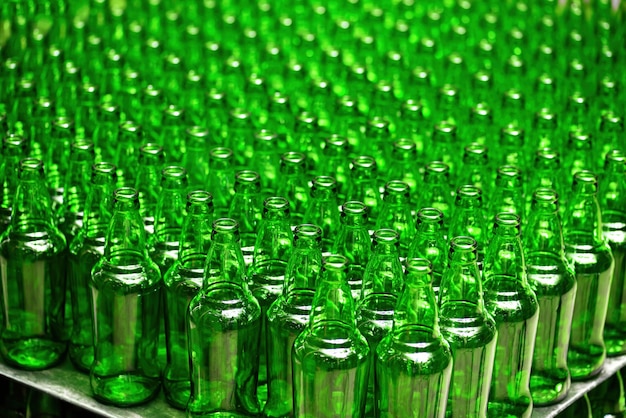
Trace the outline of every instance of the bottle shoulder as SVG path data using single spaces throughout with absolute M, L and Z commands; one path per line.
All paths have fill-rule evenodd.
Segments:
M 370 349 L 367 341 L 357 329 L 341 322 L 329 320 L 320 322 L 306 329 L 295 339 L 293 350 L 295 356 L 303 363 L 315 363 L 319 368 L 332 369 L 342 369 L 355 367 L 360 363 L 367 361 L 370 354 Z
M 260 323 L 261 313 L 261 308 L 258 301 L 247 288 L 246 286 L 235 283 L 223 282 L 219 282 L 202 289 L 197 293 L 191 301 L 188 309 L 190 320 L 197 324 L 205 324 L 212 327 L 217 326 L 223 330 L 232 330 Z
M 65 238 L 61 232 L 55 228 L 49 231 L 44 230 L 31 232 L 21 232 L 15 231 L 10 228 L 0 237 L 0 252 L 8 257 L 44 258 L 57 256 L 65 252 L 67 246 Z

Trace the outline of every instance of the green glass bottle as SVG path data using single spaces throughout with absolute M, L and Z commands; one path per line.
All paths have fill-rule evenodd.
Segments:
M 446 416 L 457 417 L 485 417 L 486 415 L 498 336 L 496 324 L 484 305 L 481 279 L 477 264 L 478 254 L 478 244 L 474 238 L 466 236 L 458 236 L 451 239 L 448 265 L 442 277 L 439 302 L 440 322 L 443 337 L 449 342 L 453 355 L 453 368 L 446 412 Z
M 623 380 L 621 374 L 621 370 L 618 371 L 605 380 L 587 394 L 591 408 L 593 417 L 602 418 L 623 418 L 626 414 L 626 409 L 624 397 L 624 389 Z
M 571 198 L 566 209 L 564 219 L 564 238 L 566 255 L 572 264 L 576 273 L 577 290 L 568 355 L 568 365 L 573 379 L 584 379 L 599 373 L 606 357 L 606 349 L 603 337 L 604 326 L 607 313 L 609 293 L 614 266 L 614 260 L 609 245 L 603 236 L 600 209 L 597 198 L 597 179 L 595 173 L 588 171 L 579 171 L 574 177 Z
M 63 360 L 67 345 L 63 338 L 65 334 L 64 323 L 64 311 L 66 288 L 66 270 L 63 255 L 66 249 L 65 238 L 56 225 L 52 211 L 52 204 L 45 182 L 43 161 L 35 159 L 26 158 L 20 161 L 18 185 L 12 207 L 11 222 L 0 238 L 0 274 L 5 278 L 0 286 L 0 295 L 3 301 L 3 321 L 0 333 L 0 353 L 6 362 L 13 367 L 29 370 L 39 370 L 51 367 Z
M 559 401 L 567 395 L 570 387 L 570 375 L 567 363 L 567 357 L 577 285 L 574 270 L 565 255 L 561 220 L 559 214 L 559 205 L 558 194 L 551 188 L 537 188 L 533 195 L 532 204 L 524 235 L 525 258 L 529 284 L 535 293 L 539 306 L 539 314 L 530 383 L 531 394 L 535 405 L 548 405 Z
M 322 252 L 329 252 L 334 244 L 335 238 L 340 226 L 340 214 L 337 199 L 337 182 L 333 177 L 325 176 L 318 176 L 313 179 L 310 194 L 311 197 L 304 218 L 305 222 L 317 225 L 322 229 Z
M 279 153 L 278 150 L 280 146 L 280 139 L 275 132 L 263 129 L 254 134 L 254 145 L 252 154 L 249 159 L 251 168 L 255 171 L 259 173 L 261 182 L 261 190 L 264 195 L 276 195 L 278 176 Z
M 602 216 L 602 226 L 604 236 L 610 247 L 615 261 L 615 265 L 609 293 L 608 312 L 604 332 L 604 337 L 607 349 L 607 355 L 612 356 L 626 353 L 626 336 L 623 309 L 626 309 L 626 305 L 623 301 L 626 294 L 626 155 L 620 150 L 612 150 L 607 153 L 605 161 L 604 171 L 599 187 L 599 200 Z
M 160 388 L 160 372 L 157 358 L 159 319 L 161 315 L 161 277 L 158 267 L 149 257 L 144 224 L 139 209 L 139 193 L 133 188 L 123 187 L 115 191 L 114 210 L 106 237 L 103 256 L 93 268 L 90 286 L 93 306 L 94 358 L 90 372 L 91 387 L 95 398 L 101 402 L 119 406 L 130 406 L 147 402 L 156 396 Z
M 481 189 L 486 196 L 491 196 L 492 183 L 492 179 L 490 175 L 490 164 L 487 147 L 483 144 L 477 143 L 471 143 L 464 148 L 462 163 L 457 180 L 457 185 L 473 185 Z
M 399 180 L 391 180 L 385 184 L 383 198 L 383 205 L 379 216 L 376 222 L 376 229 L 387 228 L 395 230 L 399 234 L 400 250 L 400 255 L 403 256 L 408 253 L 408 249 L 413 239 L 415 231 L 415 224 L 411 210 L 410 199 L 410 188 L 408 184 Z
M 94 357 L 92 308 L 90 283 L 92 269 L 104 254 L 105 240 L 113 209 L 113 199 L 115 187 L 117 181 L 116 166 L 106 162 L 100 162 L 92 165 L 90 186 L 84 210 L 83 225 L 69 247 L 69 256 L 68 277 L 71 290 L 73 323 L 73 327 L 69 345 L 69 356 L 75 368 L 88 374 Z
M 443 214 L 439 209 L 433 208 L 421 208 L 417 214 L 417 219 L 416 234 L 409 249 L 408 258 L 424 258 L 431 261 L 432 287 L 438 300 L 442 276 L 447 264 L 447 259 L 448 245 L 444 235 Z
M 486 246 L 488 233 L 486 225 L 483 204 L 482 191 L 478 187 L 469 185 L 463 185 L 458 188 L 456 192 L 455 207 L 454 214 L 449 226 L 448 239 L 450 240 L 458 236 L 469 236 L 475 239 L 477 244 L 478 265 L 481 267 L 484 256 L 484 251 Z
M 353 299 L 357 300 L 361 297 L 361 292 L 364 272 L 370 256 L 371 240 L 366 226 L 368 217 L 367 208 L 364 203 L 356 201 L 347 201 L 341 207 L 340 221 L 341 225 L 335 239 L 331 252 L 346 257 L 350 263 L 347 270 L 347 280 L 351 290 Z
M 160 145 L 149 143 L 142 146 L 140 149 L 136 180 L 134 184 L 139 196 L 140 210 L 146 232 L 149 236 L 154 233 L 154 222 L 156 213 L 156 209 L 159 201 L 161 173 L 164 163 L 164 156 L 163 149 Z M 121 181 L 125 182 L 126 178 Z
M 202 289 L 190 302 L 187 314 L 191 376 L 191 394 L 187 409 L 188 417 L 226 415 L 232 417 L 253 417 L 259 414 L 259 403 L 257 397 L 257 380 L 259 364 L 259 350 L 261 331 L 261 309 L 258 302 L 247 287 L 244 262 L 240 244 L 238 223 L 234 219 L 220 218 L 213 222 L 212 243 L 207 256 Z
M 46 181 L 52 197 L 53 210 L 57 212 L 63 203 L 63 190 L 64 182 L 70 159 L 70 148 L 75 139 L 74 123 L 72 119 L 65 116 L 59 116 L 53 122 L 50 141 L 44 161 L 46 168 Z
M 228 216 L 238 222 L 238 228 L 244 259 L 247 265 L 251 264 L 259 225 L 262 217 L 263 205 L 261 193 L 261 188 L 260 177 L 257 172 L 249 170 L 243 170 L 236 173 L 234 188 L 235 193 L 231 201 L 228 213 Z
M 528 283 L 526 268 L 520 235 L 520 217 L 513 213 L 503 212 L 496 215 L 494 227 L 494 236 L 490 243 L 485 256 L 483 272 L 485 307 L 495 320 L 498 333 L 498 339 L 488 407 L 488 415 L 495 417 L 509 416 L 530 417 L 533 407 L 530 389 L 531 370 L 539 312 L 539 306 L 535 295 Z M 512 348 L 511 341 L 517 341 Z
M 266 353 L 266 334 L 267 330 L 266 313 L 269 307 L 282 292 L 287 265 L 292 248 L 293 235 L 290 224 L 289 202 L 284 197 L 268 197 L 263 203 L 263 213 L 254 247 L 253 260 L 248 272 L 249 280 L 248 284 L 252 293 L 258 301 L 262 309 L 259 375 L 259 385 L 264 388 L 259 393 L 262 397 L 267 382 Z
M 405 285 L 395 307 L 392 329 L 378 345 L 376 352 L 376 416 L 399 417 L 415 416 L 433 418 L 445 416 L 453 364 L 452 353 L 449 345 L 441 333 L 436 298 L 432 288 L 432 278 L 429 260 L 417 258 L 408 258 L 406 265 Z
M 379 214 L 382 206 L 382 200 L 378 182 L 378 170 L 375 159 L 372 156 L 358 156 L 351 161 L 351 169 L 346 192 L 346 199 L 349 201 L 358 201 L 362 202 L 367 206 L 369 214 L 367 225 L 369 229 L 373 229 Z
M 166 400 L 173 407 L 184 410 L 189 400 L 191 383 L 190 378 L 188 342 L 187 309 L 191 300 L 201 289 L 207 252 L 210 250 L 213 212 L 212 195 L 205 191 L 192 191 L 186 197 L 186 212 L 179 241 L 178 257 L 163 277 L 165 297 L 165 331 L 167 346 L 167 362 L 163 372 L 163 387 Z
M 449 170 L 450 170 L 448 165 L 440 161 L 431 161 L 426 164 L 425 168 L 423 185 L 424 187 L 419 200 L 418 198 L 418 208 L 431 207 L 440 210 L 443 214 L 443 218 L 446 232 L 453 214 L 454 201 L 450 191 L 451 186 Z
M 26 139 L 18 135 L 9 134 L 3 137 L 2 146 L 2 162 L 0 162 L 0 236 L 8 228 L 11 222 L 11 212 L 18 184 L 18 173 L 20 160 L 26 156 L 28 149 L 28 143 Z
M 289 201 L 291 214 L 292 224 L 298 224 L 302 221 L 308 202 L 309 196 L 309 192 L 306 163 L 307 163 L 305 154 L 298 152 L 287 152 L 282 154 L 280 158 L 279 175 L 277 183 L 276 195 L 284 197 Z
M 91 171 L 95 156 L 94 145 L 90 140 L 78 140 L 71 145 L 70 159 L 68 171 L 64 182 L 63 193 L 63 203 L 56 215 L 56 218 L 61 230 L 64 234 L 68 243 L 71 243 L 78 231 L 83 225 L 84 211 L 88 192 L 88 188 Z
M 517 214 L 520 218 L 525 219 L 525 207 L 522 172 L 519 168 L 511 165 L 498 166 L 495 183 L 495 187 L 488 206 L 490 218 L 495 216 L 499 213 L 505 212 Z
M 210 150 L 209 160 L 210 174 L 205 181 L 207 190 L 212 193 L 214 201 L 215 214 L 217 218 L 226 217 L 228 212 L 234 191 L 235 176 L 235 172 L 233 164 L 233 152 L 230 148 L 216 147 Z
M 367 265 L 363 279 L 356 311 L 356 319 L 358 329 L 368 342 L 370 349 L 374 354 L 379 342 L 391 331 L 397 298 L 403 288 L 403 270 L 398 256 L 399 244 L 399 235 L 396 231 L 389 229 L 379 229 L 374 232 L 373 241 L 373 253 Z M 372 415 L 377 404 L 383 400 L 375 398 L 375 357 L 373 354 L 370 358 L 370 366 L 367 399 L 365 412 L 366 416 Z
M 313 300 L 321 272 L 322 264 L 321 242 L 322 236 L 322 229 L 316 225 L 306 224 L 297 225 L 294 232 L 294 246 L 286 269 L 284 286 L 282 292 L 269 308 L 266 315 L 267 327 L 266 335 L 268 390 L 268 399 L 263 411 L 263 416 L 275 418 L 293 416 L 294 412 L 293 393 L 292 360 L 291 352 L 296 338 L 307 326 L 312 307 Z
M 349 262 L 344 256 L 330 255 L 324 259 L 322 276 L 314 296 L 309 323 L 295 340 L 292 353 L 294 397 L 294 417 L 364 416 L 367 396 L 367 386 L 371 353 L 366 340 L 356 328 L 354 313 L 354 304 L 346 278 L 346 271 Z
M 322 154 L 319 163 L 317 164 L 315 172 L 321 175 L 333 177 L 337 182 L 338 195 L 339 199 L 344 199 L 347 189 L 347 183 L 349 172 L 349 143 L 347 138 L 339 135 L 332 135 L 324 139 L 322 146 Z
M 592 412 L 591 405 L 589 400 L 587 394 L 584 394 L 562 412 L 557 415 L 557 418 L 594 418 Z

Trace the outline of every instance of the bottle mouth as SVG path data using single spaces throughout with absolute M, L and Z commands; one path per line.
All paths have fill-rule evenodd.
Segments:
M 554 161 L 558 164 L 559 157 L 559 153 L 551 148 L 546 147 L 546 148 L 541 149 L 536 152 L 536 160 L 545 160 Z
M 187 135 L 194 138 L 204 139 L 208 137 L 209 136 L 209 132 L 206 128 L 199 126 L 192 126 L 187 129 L 186 132 Z
M 574 176 L 574 184 L 597 185 L 597 176 L 592 172 L 588 170 L 583 170 L 576 172 Z
M 533 200 L 536 202 L 553 204 L 557 203 L 558 197 L 558 193 L 554 189 L 546 188 L 537 188 L 533 194 Z
M 296 226 L 294 232 L 296 237 L 302 237 L 315 238 L 320 237 L 321 239 L 322 231 L 319 226 L 312 224 L 301 224 Z
M 477 243 L 475 239 L 471 237 L 467 236 L 458 236 L 451 239 L 450 245 L 452 250 L 471 251 L 477 251 Z
M 520 217 L 516 214 L 508 212 L 502 212 L 497 214 L 495 219 L 497 226 L 518 227 L 520 226 Z
M 143 155 L 155 156 L 159 156 L 163 154 L 163 149 L 160 145 L 153 143 L 147 143 L 140 147 L 140 153 Z
M 613 149 L 608 152 L 606 156 L 606 161 L 609 162 L 621 163 L 622 164 L 626 163 L 626 155 L 622 150 L 618 149 Z
M 373 235 L 374 241 L 378 243 L 382 242 L 387 243 L 393 243 L 397 242 L 399 238 L 399 234 L 395 230 L 386 228 L 382 229 L 375 230 Z
M 93 153 L 94 151 L 94 145 L 93 141 L 85 139 L 79 139 L 72 143 L 71 148 L 71 149 L 74 153 L 79 152 L 86 152 Z
M 98 162 L 92 165 L 92 171 L 95 173 L 103 174 L 107 174 L 116 173 L 117 167 L 113 163 L 107 162 Z
M 417 148 L 416 147 L 415 141 L 412 140 L 407 138 L 400 138 L 396 141 L 395 141 L 393 145 L 395 150 L 400 150 L 405 152 L 409 151 L 413 151 Z
M 333 177 L 327 176 L 318 176 L 313 179 L 313 186 L 317 188 L 332 188 L 336 187 L 336 181 Z
M 353 167 L 357 167 L 369 169 L 373 169 L 376 167 L 376 163 L 374 158 L 369 156 L 358 156 L 352 160 L 352 163 Z
M 266 198 L 263 204 L 266 210 L 276 211 L 280 211 L 285 210 L 289 208 L 289 203 L 287 199 L 283 197 L 275 196 L 270 197 Z
M 212 148 L 210 152 L 210 156 L 214 159 L 225 160 L 229 159 L 233 156 L 233 152 L 231 149 L 224 147 L 214 147 L 216 148 Z
M 476 186 L 472 185 L 461 185 L 457 190 L 457 196 L 461 198 L 478 198 L 482 196 L 482 192 L 480 188 Z
M 129 187 L 122 187 L 115 190 L 114 195 L 115 202 L 131 202 L 138 201 L 138 192 L 135 188 Z
M 238 222 L 231 218 L 219 218 L 213 222 L 212 227 L 215 232 L 232 232 L 238 230 Z
M 329 137 L 325 139 L 325 148 L 327 149 L 329 148 L 344 149 L 346 148 L 348 144 L 348 140 L 344 137 L 336 134 L 334 134 Z
M 266 143 L 270 144 L 276 140 L 277 136 L 275 132 L 265 129 L 261 129 L 255 133 L 255 138 L 257 141 Z
M 187 197 L 187 201 L 191 204 L 207 204 L 213 201 L 213 195 L 209 192 L 201 190 L 196 190 L 188 193 Z
M 396 195 L 403 194 L 408 194 L 410 189 L 409 185 L 405 182 L 400 180 L 392 180 L 387 182 L 384 189 L 387 194 L 392 194 Z
M 133 121 L 129 120 L 122 122 L 119 126 L 121 131 L 125 133 L 131 134 L 136 136 L 140 134 L 141 132 L 141 126 L 137 123 Z
M 304 163 L 306 159 L 305 155 L 303 153 L 297 152 L 287 152 L 281 155 L 281 160 L 285 163 L 291 165 L 300 165 Z
M 417 215 L 419 223 L 420 222 L 428 221 L 429 223 L 436 222 L 442 222 L 444 216 L 442 211 L 436 208 L 425 207 L 419 210 Z
M 426 166 L 426 171 L 430 173 L 438 173 L 436 174 L 446 173 L 446 175 L 449 171 L 449 166 L 445 163 L 441 161 L 430 161 Z
M 260 176 L 257 172 L 250 170 L 243 170 L 236 173 L 236 180 L 241 183 L 256 183 L 260 181 Z
M 183 179 L 186 177 L 187 173 L 186 169 L 180 166 L 166 166 L 168 167 L 164 167 L 162 171 L 161 170 L 162 177 L 172 179 Z
M 341 206 L 341 210 L 343 214 L 350 215 L 361 215 L 365 214 L 367 210 L 367 206 L 363 203 L 359 201 L 348 201 Z

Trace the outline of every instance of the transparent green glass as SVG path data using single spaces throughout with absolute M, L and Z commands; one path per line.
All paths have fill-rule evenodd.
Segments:
M 140 205 L 139 210 L 144 222 L 145 231 L 150 237 L 154 232 L 154 223 L 156 214 L 156 210 L 159 200 L 161 173 L 165 160 L 164 156 L 163 149 L 160 145 L 152 143 L 142 145 L 139 151 L 139 157 L 136 178 L 134 182 L 134 187 L 138 192 Z M 127 179 L 121 180 L 125 185 Z
M 573 177 L 572 196 L 565 211 L 564 222 L 564 238 L 566 255 L 572 264 L 576 273 L 577 290 L 568 355 L 568 365 L 573 379 L 585 379 L 593 376 L 600 372 L 606 356 L 606 349 L 603 337 L 604 326 L 607 313 L 610 287 L 615 263 L 609 246 L 602 232 L 600 209 L 597 198 L 597 176 L 589 171 L 580 171 Z
M 257 172 L 249 170 L 244 170 L 236 173 L 235 178 L 234 189 L 235 193 L 231 201 L 228 212 L 229 218 L 235 219 L 238 223 L 238 227 L 244 259 L 247 265 L 251 263 L 258 230 L 262 218 L 263 204 L 261 190 L 260 176 Z
M 574 269 L 565 256 L 562 225 L 559 213 L 559 203 L 558 194 L 551 188 L 537 188 L 533 194 L 531 210 L 527 224 L 524 229 L 523 240 L 528 281 L 536 295 L 539 306 L 539 314 L 530 383 L 531 394 L 535 405 L 548 405 L 559 401 L 567 395 L 570 387 L 570 375 L 567 363 L 567 357 L 577 285 Z
M 354 306 L 346 275 L 348 261 L 344 256 L 332 255 L 324 259 L 322 276 L 314 296 L 310 318 L 307 326 L 295 340 L 292 353 L 294 398 L 294 417 L 364 416 L 367 394 L 367 387 L 370 359 L 370 350 L 367 342 L 355 325 Z
M 156 396 L 160 388 L 160 372 L 157 355 L 159 322 L 161 314 L 161 277 L 158 267 L 149 257 L 144 226 L 139 210 L 139 195 L 136 189 L 126 187 L 115 190 L 114 212 L 107 232 L 103 255 L 93 268 L 90 285 L 93 304 L 94 358 L 90 372 L 90 381 L 94 397 L 101 402 L 119 406 L 130 406 L 147 402 Z
M 382 201 L 381 194 L 379 190 L 379 171 L 374 158 L 370 156 L 358 156 L 351 161 L 351 166 L 346 193 L 346 199 L 349 201 L 359 201 L 364 203 L 368 208 L 369 215 L 367 224 L 369 229 L 373 228 L 380 212 L 382 205 Z
M 301 223 L 309 200 L 309 191 L 307 173 L 307 160 L 304 153 L 291 151 L 282 154 L 280 158 L 279 173 L 277 184 L 276 195 L 284 197 L 289 201 L 292 223 L 297 224 Z
M 267 417 L 285 417 L 294 416 L 292 362 L 291 352 L 296 338 L 305 328 L 308 324 L 316 288 L 321 274 L 322 262 L 321 244 L 322 232 L 319 226 L 308 224 L 297 225 L 294 232 L 294 247 L 290 256 L 285 275 L 285 281 L 282 292 L 269 308 L 266 316 L 267 326 L 266 337 L 267 359 L 268 395 L 267 402 L 263 410 L 263 415 Z
M 163 387 L 166 400 L 173 407 L 184 410 L 189 400 L 191 387 L 189 363 L 190 365 L 187 320 L 187 310 L 191 300 L 201 289 L 207 252 L 210 250 L 213 215 L 214 210 L 212 195 L 205 191 L 191 191 L 186 198 L 186 215 L 183 222 L 181 234 L 179 238 L 178 255 L 163 277 L 165 310 L 165 333 L 167 345 L 167 360 L 163 373 Z
M 235 173 L 233 162 L 233 150 L 222 147 L 215 147 L 210 150 L 209 160 L 210 174 L 206 179 L 207 189 L 211 192 L 214 197 L 215 214 L 217 218 L 226 217 L 228 212 L 234 191 Z
M 317 225 L 322 229 L 322 251 L 328 253 L 331 249 L 340 225 L 340 214 L 337 199 L 337 182 L 333 177 L 325 176 L 318 176 L 313 179 L 310 194 L 311 197 L 304 217 L 305 222 Z
M 453 365 L 452 353 L 449 345 L 442 335 L 439 326 L 439 319 L 436 298 L 432 288 L 432 279 L 430 263 L 427 259 L 407 258 L 404 290 L 400 293 L 395 309 L 392 329 L 378 345 L 375 358 L 376 382 L 376 416 L 399 417 L 415 416 L 432 418 L 445 416 Z
M 28 141 L 23 137 L 18 135 L 10 134 L 3 137 L 2 144 L 2 161 L 0 165 L 0 234 L 4 233 L 11 223 L 11 215 L 13 203 L 17 189 L 19 164 L 20 160 L 25 157 L 28 149 Z
M 401 255 L 407 254 L 409 246 L 413 239 L 415 232 L 415 224 L 411 210 L 410 199 L 410 188 L 408 184 L 399 180 L 391 180 L 385 184 L 383 198 L 383 205 L 379 216 L 376 222 L 376 229 L 386 228 L 395 230 L 399 234 L 400 250 Z
M 186 413 L 190 417 L 212 415 L 216 416 L 245 417 L 257 416 L 260 409 L 257 394 L 261 329 L 261 307 L 248 288 L 246 281 L 245 266 L 241 249 L 238 224 L 234 219 L 221 218 L 214 221 L 210 247 L 206 261 L 202 289 L 190 302 L 187 313 L 191 377 L 191 394 Z
M 526 268 L 520 235 L 520 217 L 513 213 L 503 212 L 496 215 L 494 227 L 494 235 L 486 251 L 483 272 L 483 282 L 485 306 L 496 322 L 498 337 L 487 415 L 495 417 L 507 416 L 530 417 L 533 407 L 530 389 L 530 380 L 539 312 L 539 307 L 536 296 L 528 283 Z M 518 341 L 513 348 L 509 343 L 513 340 Z
M 71 242 L 69 248 L 68 278 L 71 291 L 73 326 L 69 344 L 69 356 L 72 363 L 78 370 L 88 373 L 92 365 L 94 353 L 92 302 L 92 295 L 90 286 L 92 269 L 104 254 L 106 236 L 113 210 L 113 199 L 117 175 L 117 167 L 111 163 L 99 162 L 91 166 L 91 174 L 90 187 L 84 207 L 83 226 Z
M 28 370 L 39 370 L 53 367 L 63 360 L 67 346 L 64 336 L 64 313 L 66 286 L 66 268 L 64 258 L 66 247 L 65 238 L 56 225 L 53 215 L 51 199 L 46 187 L 43 162 L 36 159 L 25 158 L 19 162 L 19 178 L 16 193 L 12 205 L 11 222 L 0 238 L 0 274 L 5 278 L 0 286 L 0 295 L 2 299 L 3 321 L 0 330 L 0 353 L 7 364 L 13 367 Z
M 448 265 L 442 277 L 439 302 L 440 322 L 442 335 L 450 345 L 453 356 L 453 368 L 446 412 L 446 416 L 457 417 L 486 417 L 487 408 L 492 377 L 498 334 L 496 323 L 485 307 L 481 281 L 477 263 L 478 255 L 477 251 L 478 245 L 475 239 L 467 236 L 459 236 L 451 239 Z
M 482 190 L 475 186 L 467 185 L 463 185 L 456 190 L 455 206 L 448 233 L 448 241 L 459 236 L 469 236 L 476 240 L 477 245 L 478 263 L 480 267 L 484 258 L 484 253 L 488 238 L 488 231 L 486 225 L 486 218 L 483 206 L 483 197 Z

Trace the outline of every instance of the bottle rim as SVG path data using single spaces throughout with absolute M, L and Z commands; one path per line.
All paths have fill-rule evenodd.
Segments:
M 74 153 L 79 152 L 85 151 L 87 152 L 94 153 L 94 144 L 92 140 L 81 138 L 82 139 L 78 139 L 71 144 L 71 149 Z
M 251 170 L 241 170 L 236 173 L 235 177 L 236 181 L 240 182 L 241 183 L 258 183 L 260 180 L 260 176 L 258 172 Z
M 345 256 L 337 254 L 332 254 L 323 258 L 322 267 L 323 265 L 324 270 L 328 270 L 339 271 L 344 270 L 348 267 L 349 263 L 348 259 Z
M 384 190 L 386 194 L 408 194 L 410 189 L 409 184 L 401 180 L 390 180 L 385 185 Z
M 336 187 L 337 183 L 336 179 L 334 177 L 328 176 L 316 176 L 313 180 L 313 186 L 319 188 L 332 188 Z
M 431 207 L 424 207 L 419 210 L 417 214 L 418 223 L 427 222 L 431 223 L 436 222 L 438 223 L 443 222 L 444 215 L 442 211 L 439 209 Z
M 451 239 L 450 244 L 451 250 L 472 251 L 476 251 L 478 246 L 477 242 L 473 237 L 465 236 L 458 236 Z
M 138 192 L 136 188 L 130 187 L 120 187 L 114 191 L 114 198 L 115 202 L 133 202 L 138 201 Z
M 215 147 L 210 150 L 210 156 L 215 159 L 219 159 L 224 160 L 229 159 L 233 156 L 233 152 L 232 149 L 225 147 Z
M 98 162 L 93 164 L 92 167 L 92 172 L 96 173 L 107 174 L 116 173 L 117 168 L 115 164 L 109 162 L 103 161 L 102 162 Z
M 375 242 L 380 243 L 382 242 L 387 243 L 394 243 L 399 240 L 399 236 L 398 232 L 392 229 L 386 228 L 382 228 L 374 231 L 373 238 Z
M 167 166 L 162 169 L 161 174 L 163 178 L 172 179 L 186 179 L 187 175 L 187 172 L 185 168 L 181 166 L 171 165 L 172 166 Z
M 593 172 L 589 170 L 580 170 L 574 174 L 574 184 L 587 184 L 597 186 L 597 175 Z
M 238 230 L 239 226 L 238 222 L 234 219 L 230 218 L 220 218 L 215 220 L 212 225 L 213 231 L 217 233 L 222 232 L 233 232 Z
M 355 157 L 352 161 L 352 166 L 355 167 L 373 169 L 377 168 L 376 167 L 376 162 L 374 158 L 370 156 L 364 155 L 363 155 Z
M 511 165 L 503 165 L 497 168 L 497 177 L 502 178 L 506 177 L 513 178 L 521 178 L 522 172 L 517 166 Z
M 416 143 L 412 139 L 406 138 L 398 138 L 393 144 L 394 150 L 411 151 L 417 150 L 416 149 Z
M 276 140 L 277 136 L 278 137 L 276 133 L 270 130 L 266 129 L 261 129 L 254 133 L 255 140 L 266 143 L 270 143 Z
M 296 238 L 303 237 L 314 238 L 321 237 L 322 233 L 322 229 L 318 225 L 312 224 L 298 224 L 294 230 L 294 234 Z
M 450 169 L 449 165 L 442 161 L 431 161 L 427 163 L 425 168 L 427 172 L 432 173 L 436 173 L 441 174 L 443 173 L 448 174 Z
M 363 202 L 357 201 L 346 201 L 341 207 L 341 213 L 348 215 L 364 215 L 367 211 L 367 206 Z
M 201 139 L 207 138 L 209 135 L 209 131 L 207 128 L 200 126 L 195 125 L 197 126 L 192 126 L 186 129 L 186 135 L 194 138 Z
M 511 212 L 501 212 L 496 214 L 495 221 L 496 225 L 499 226 L 515 227 L 519 228 L 521 221 L 519 215 Z
M 457 192 L 456 192 L 458 197 L 463 198 L 478 198 L 482 197 L 482 190 L 478 186 L 472 185 L 462 185 L 458 187 Z
M 276 211 L 283 211 L 289 209 L 289 202 L 286 198 L 279 196 L 271 196 L 264 199 L 263 205 L 265 210 Z
M 19 163 L 19 168 L 20 172 L 38 172 L 43 171 L 44 167 L 43 161 L 39 159 L 31 157 L 23 158 Z
M 287 164 L 292 165 L 299 165 L 303 164 L 306 160 L 306 156 L 303 153 L 295 151 L 288 151 L 290 152 L 286 152 L 281 155 L 281 161 Z
M 21 135 L 14 133 L 8 133 L 3 139 L 3 143 L 5 147 L 20 147 L 26 144 L 27 143 L 26 138 Z
M 120 130 L 128 134 L 139 135 L 142 133 L 142 129 L 140 125 L 136 122 L 132 120 L 128 120 L 121 122 L 119 125 Z
M 406 269 L 407 274 L 411 273 L 432 274 L 432 264 L 430 260 L 423 258 L 407 258 L 405 263 Z
M 154 143 L 146 143 L 140 147 L 140 154 L 146 156 L 161 156 L 163 153 L 163 147 L 158 144 Z
M 537 188 L 533 194 L 532 198 L 534 202 L 538 202 L 554 204 L 558 203 L 558 194 L 555 190 L 550 188 L 543 187 L 541 188 Z
M 213 197 L 211 193 L 207 191 L 201 190 L 192 190 L 187 195 L 187 199 L 188 203 L 193 204 L 199 204 L 212 203 Z
M 626 153 L 620 149 L 613 149 L 608 152 L 607 153 L 605 158 L 607 162 L 619 163 L 623 164 L 626 163 Z

